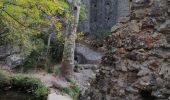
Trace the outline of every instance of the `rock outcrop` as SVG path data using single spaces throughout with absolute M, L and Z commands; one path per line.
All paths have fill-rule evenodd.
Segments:
M 6 65 L 11 68 L 13 68 L 21 64 L 22 62 L 22 58 L 20 54 L 20 49 L 18 47 L 10 45 L 0 45 L 0 65 Z
M 102 60 L 99 71 L 97 74 L 96 79 L 92 84 L 92 86 L 86 91 L 86 95 L 80 97 L 80 100 L 170 100 L 170 0 L 131 0 L 131 13 L 129 17 L 122 18 L 112 29 L 112 35 L 106 38 L 103 44 L 103 47 L 106 53 L 103 57 Z
M 75 51 L 76 53 L 76 59 L 79 64 L 93 64 L 100 63 L 102 55 L 100 52 L 95 51 L 89 47 L 83 44 L 78 43 L 77 42 Z

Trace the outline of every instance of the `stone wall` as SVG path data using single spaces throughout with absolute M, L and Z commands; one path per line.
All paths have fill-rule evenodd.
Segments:
M 98 34 L 95 32 L 99 32 L 105 30 L 110 30 L 111 26 L 112 26 L 116 23 L 117 13 L 117 4 L 118 4 L 117 0 L 91 0 L 90 7 L 90 30 L 92 34 L 96 34 L 94 33 Z
M 80 31 L 82 31 L 86 33 L 97 34 L 97 32 L 105 30 L 110 30 L 111 27 L 116 24 L 117 20 L 121 17 L 130 15 L 129 14 L 129 0 L 82 0 L 82 2 L 85 6 L 87 11 L 86 10 L 87 18 L 85 21 L 80 21 L 80 25 L 79 27 Z
M 89 22 L 90 16 L 90 1 L 92 0 L 81 0 L 84 7 L 85 7 L 86 11 L 87 12 L 85 12 L 87 16 L 86 20 L 81 21 L 80 19 L 79 30 L 80 31 L 82 31 L 86 33 L 90 33 L 90 20 Z
M 92 85 L 80 99 L 81 100 L 170 100 L 170 34 L 169 36 L 170 30 L 170 0 L 132 0 L 131 5 L 131 10 L 130 17 L 121 18 L 117 24 L 112 28 L 112 35 L 106 38 L 103 42 L 103 47 L 105 52 L 105 56 L 103 56 L 99 71 L 96 77 L 98 78 L 90 85 Z
M 130 4 L 129 0 L 118 0 L 118 4 L 117 13 L 117 21 L 122 17 L 129 16 L 130 12 Z M 112 24 L 111 28 L 113 26 Z

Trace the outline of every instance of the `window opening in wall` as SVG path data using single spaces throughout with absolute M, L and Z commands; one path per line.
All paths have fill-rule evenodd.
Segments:
M 110 4 L 111 3 L 107 3 L 105 4 L 109 6 Z
M 94 3 L 94 7 L 97 7 L 96 3 L 95 5 Z
M 110 17 L 108 17 L 107 19 L 109 22 L 110 18 Z

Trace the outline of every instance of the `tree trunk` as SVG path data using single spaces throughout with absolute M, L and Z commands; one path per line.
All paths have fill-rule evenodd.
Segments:
M 76 34 L 79 20 L 80 10 L 80 1 L 78 0 L 72 0 L 72 2 L 69 2 L 70 9 L 70 13 L 71 15 L 72 18 L 73 16 L 73 20 L 71 17 L 71 20 L 70 19 L 68 20 L 67 29 L 65 40 L 65 44 L 64 48 L 62 61 L 61 65 L 61 69 L 60 76 L 63 77 L 67 78 L 72 76 L 74 67 L 74 56 L 75 46 Z

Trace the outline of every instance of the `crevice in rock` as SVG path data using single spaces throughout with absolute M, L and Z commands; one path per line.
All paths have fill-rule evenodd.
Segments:
M 154 100 L 157 99 L 153 96 L 151 94 L 152 91 L 148 90 L 141 90 L 140 94 L 143 100 Z
M 83 55 L 76 53 L 75 56 L 75 61 L 79 64 L 86 64 L 87 62 L 87 61 Z

